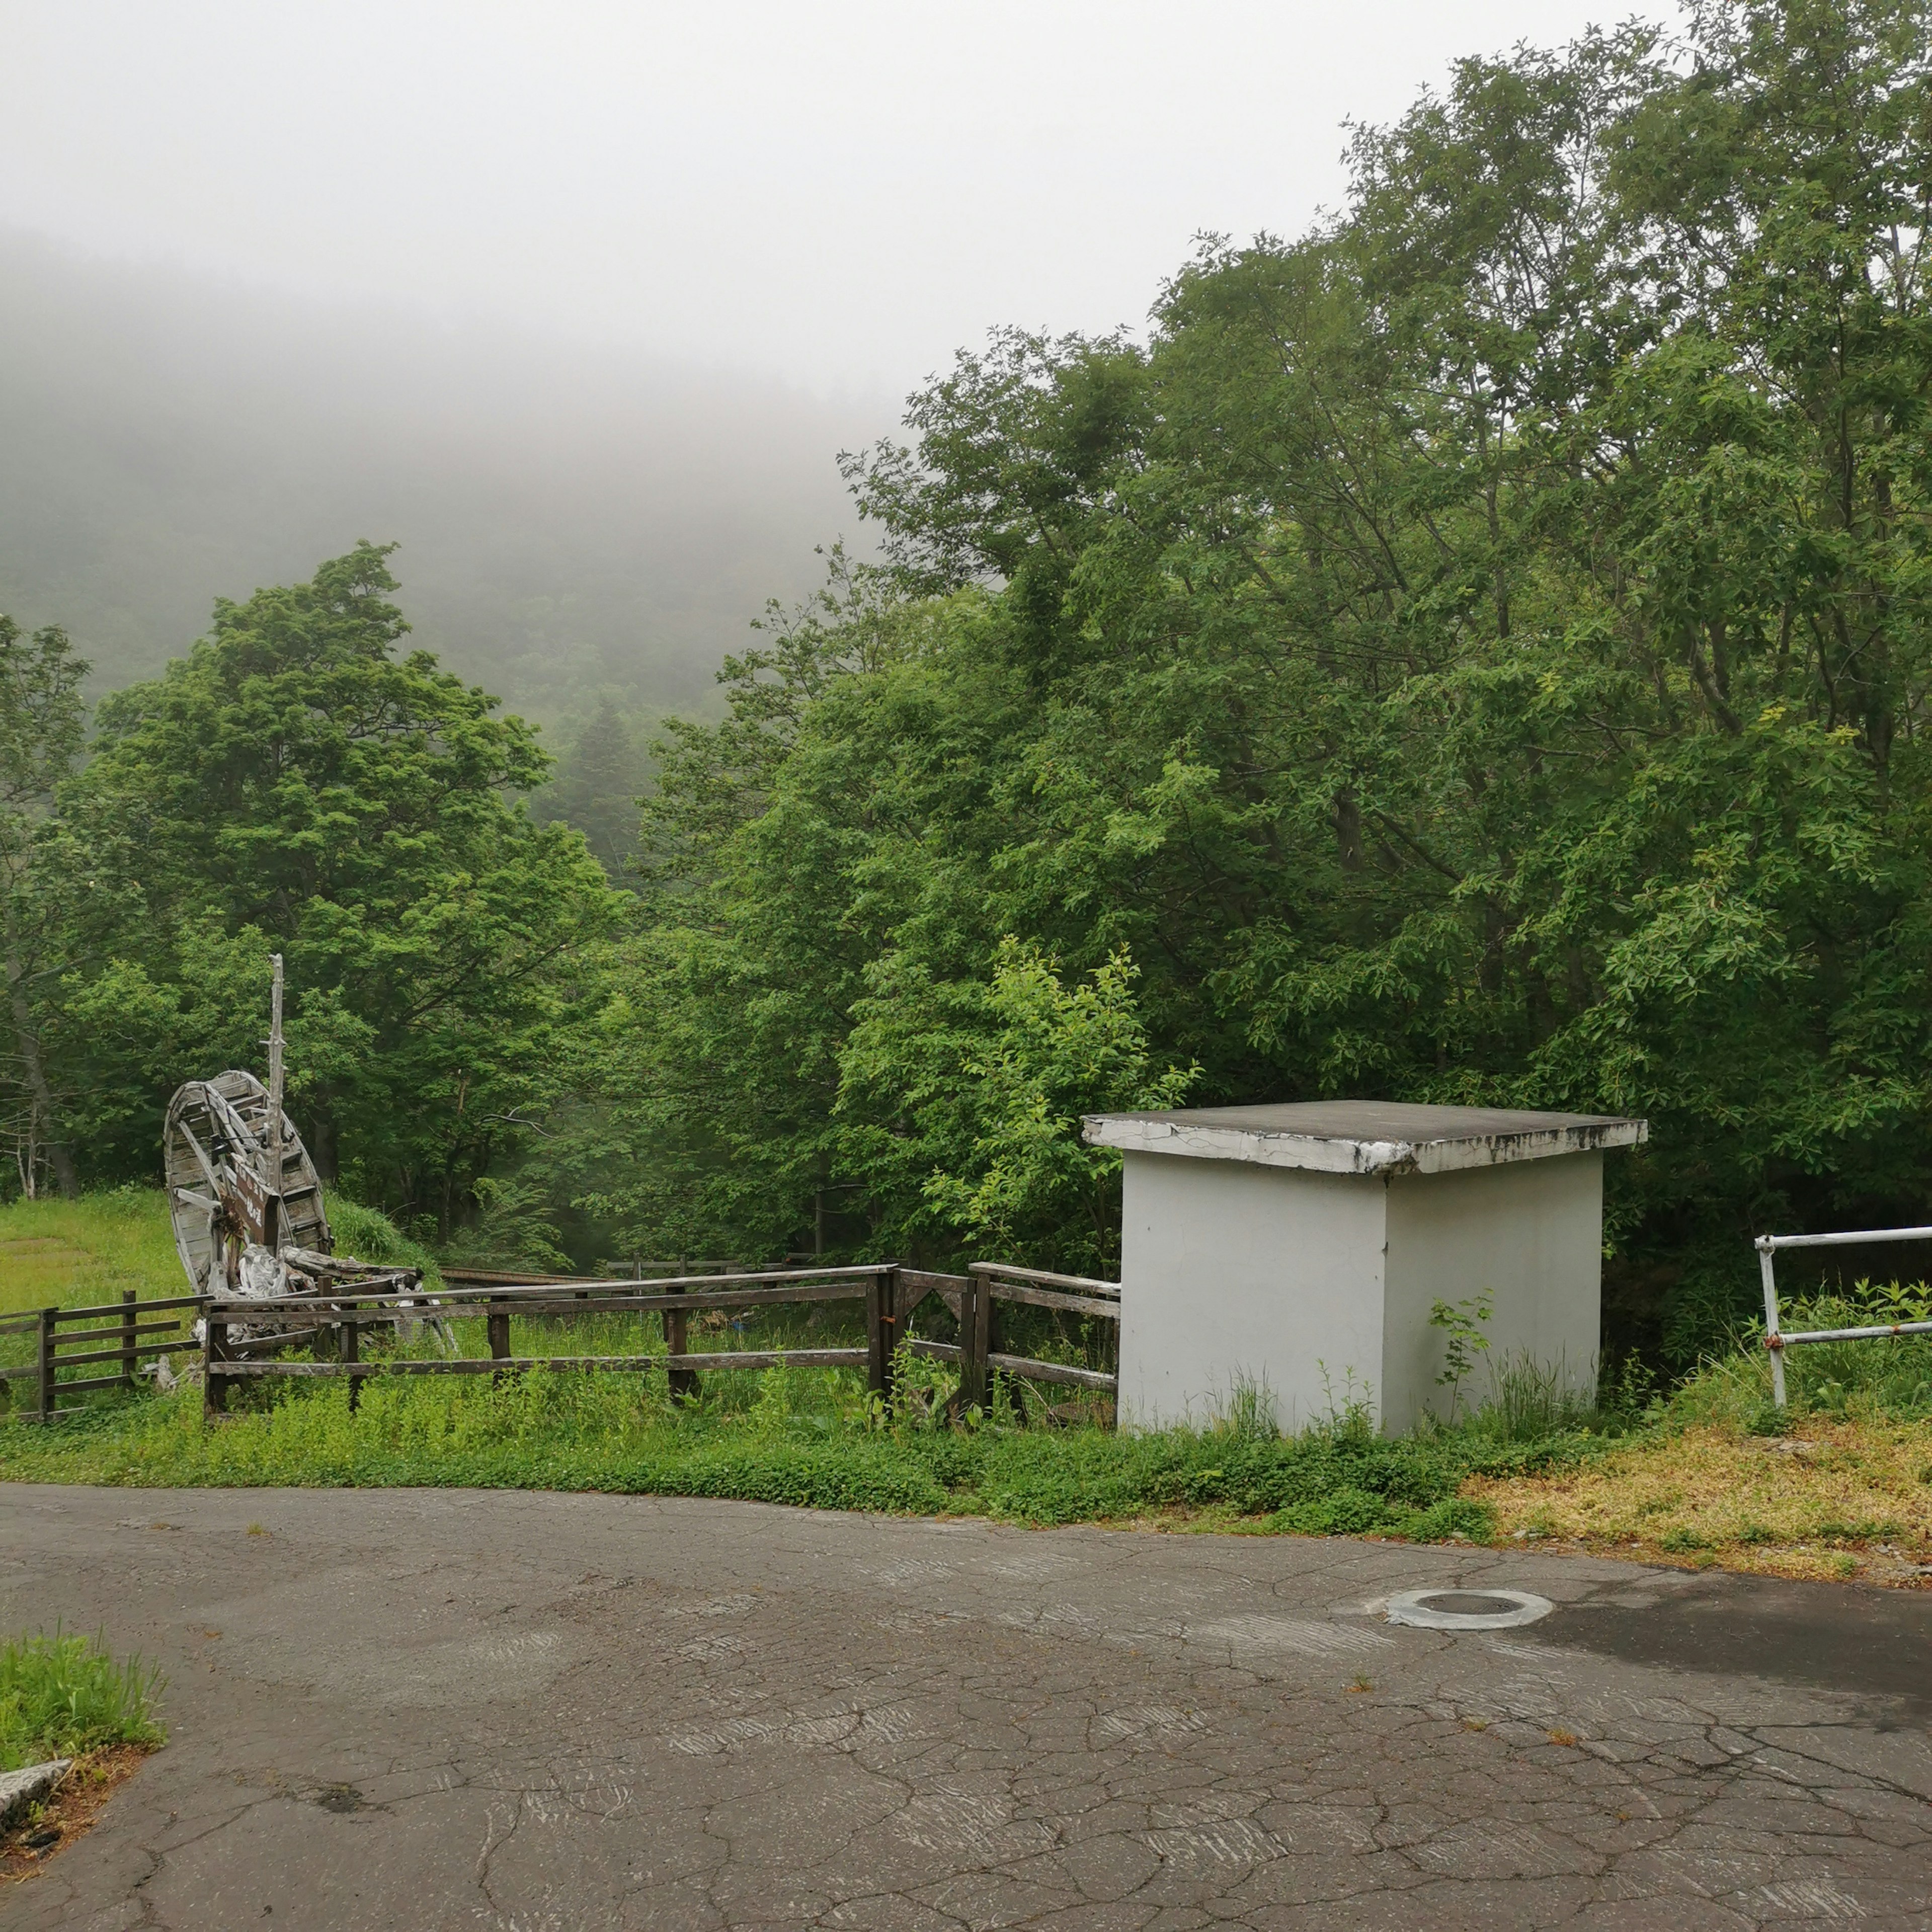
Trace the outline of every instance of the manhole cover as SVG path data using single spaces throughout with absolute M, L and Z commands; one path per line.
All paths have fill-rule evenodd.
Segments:
M 1446 1630 L 1474 1630 L 1515 1628 L 1534 1622 L 1550 1613 L 1554 1606 L 1550 1600 L 1528 1592 L 1504 1589 L 1476 1591 L 1451 1588 L 1401 1592 L 1388 1598 L 1385 1612 L 1390 1623 Z

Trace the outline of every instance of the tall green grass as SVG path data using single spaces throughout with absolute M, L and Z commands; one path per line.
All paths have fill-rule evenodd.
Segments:
M 164 1679 L 135 1658 L 122 1664 L 86 1636 L 55 1631 L 0 1642 L 0 1772 L 60 1757 L 74 1757 L 115 1744 L 160 1744 L 166 1736 L 153 1714 Z
M 672 1398 L 662 1370 L 628 1376 L 540 1370 L 502 1377 L 374 1377 L 352 1412 L 340 1383 L 256 1384 L 226 1420 L 206 1420 L 198 1392 L 120 1401 L 49 1426 L 0 1426 L 0 1478 L 130 1484 L 510 1486 L 742 1498 L 815 1507 L 986 1516 L 1038 1524 L 1126 1518 L 1179 1508 L 1261 1529 L 1429 1537 L 1484 1534 L 1489 1513 L 1455 1493 L 1472 1467 L 1521 1464 L 1525 1450 L 1470 1441 L 1392 1441 L 1376 1433 L 1358 1411 L 1290 1438 L 1244 1426 L 1118 1434 L 1096 1426 L 1023 1426 L 1022 1402 L 1002 1388 L 988 1414 L 963 1430 L 934 1425 L 910 1364 L 900 1401 L 888 1410 L 852 1372 L 812 1370 L 706 1374 L 694 1402 Z
M 1761 1323 L 1738 1335 L 1726 1352 L 1706 1358 L 1669 1400 L 1667 1413 L 1681 1419 L 1720 1422 L 1764 1432 L 1786 1427 L 1810 1414 L 1898 1421 L 1932 1421 L 1932 1337 L 1900 1337 L 1790 1346 L 1784 1351 L 1788 1406 L 1781 1414 L 1774 1408 L 1772 1370 Z M 1784 1301 L 1780 1308 L 1780 1326 L 1785 1333 L 1932 1319 L 1932 1297 L 1923 1285 L 1874 1284 L 1862 1280 L 1844 1292 Z

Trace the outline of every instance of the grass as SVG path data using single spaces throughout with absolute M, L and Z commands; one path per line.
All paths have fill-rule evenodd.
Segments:
M 163 1681 L 135 1658 L 120 1664 L 88 1638 L 56 1631 L 0 1642 L 0 1772 L 57 1758 L 80 1758 L 116 1745 L 158 1746 L 165 1737 L 153 1714 Z
M 904 1360 L 897 1406 L 884 1411 L 852 1372 L 706 1372 L 697 1401 L 673 1400 L 663 1376 L 535 1372 L 519 1377 L 374 1378 L 352 1412 L 340 1384 L 258 1383 L 234 1396 L 231 1417 L 208 1424 L 196 1389 L 173 1396 L 104 1394 L 46 1428 L 0 1420 L 0 1478 L 136 1485 L 480 1486 L 732 1497 L 824 1508 L 980 1515 L 1038 1525 L 1100 1520 L 1271 1532 L 1553 1543 L 1654 1562 L 1918 1584 L 1932 1574 L 1932 1342 L 1841 1344 L 1789 1352 L 1790 1410 L 1772 1411 L 1766 1355 L 1748 1335 L 1667 1394 L 1633 1367 L 1592 1402 L 1561 1369 L 1501 1359 L 1473 1413 L 1399 1441 L 1377 1436 L 1358 1406 L 1292 1438 L 1278 1434 L 1264 1390 L 1238 1388 L 1208 1427 L 1118 1434 L 1088 1422 L 1047 1428 L 1042 1397 L 1006 1389 L 975 1429 L 934 1428 L 930 1419 L 952 1379 L 938 1364 Z M 22 1203 L 0 1212 L 0 1292 L 24 1300 L 103 1299 L 121 1285 L 178 1292 L 160 1196 L 124 1193 L 76 1204 Z M 517 1318 L 510 1346 L 518 1355 L 656 1353 L 662 1344 L 656 1317 L 602 1315 L 564 1322 Z M 693 1350 L 856 1340 L 848 1312 L 825 1304 L 746 1320 L 693 1316 Z M 1845 1296 L 1789 1309 L 1787 1328 L 1902 1318 L 1924 1294 L 1860 1286 Z M 331 1207 L 343 1246 L 374 1260 L 428 1261 L 376 1215 Z M 460 1353 L 488 1353 L 481 1321 L 454 1324 Z M 1079 1353 L 1075 1338 L 1041 1336 L 1034 1346 Z M 436 1338 L 422 1334 L 404 1352 L 434 1352 Z
M 124 1289 L 134 1288 L 144 1298 L 172 1297 L 189 1291 L 176 1250 L 164 1196 L 160 1190 L 127 1188 L 71 1202 L 54 1199 L 15 1202 L 0 1209 L 0 1315 L 35 1310 L 47 1306 L 80 1306 L 116 1300 Z
M 1760 1336 L 1746 1334 L 1665 1397 L 1650 1402 L 1638 1429 L 1595 1455 L 1504 1480 L 1474 1474 L 1462 1492 L 1490 1505 L 1504 1540 L 1552 1540 L 1636 1558 L 1805 1577 L 1874 1581 L 1922 1587 L 1932 1581 L 1932 1340 L 1912 1339 L 1812 1346 L 1786 1350 L 1787 1408 L 1774 1407 L 1770 1365 Z M 1846 1293 L 1791 1304 L 1783 1312 L 1786 1331 L 1922 1318 L 1925 1292 L 1861 1282 Z
M 1118 1435 L 1096 1426 L 1028 1429 L 1006 1403 L 976 1430 L 931 1427 L 908 1405 L 885 1414 L 851 1372 L 807 1371 L 709 1374 L 695 1404 L 673 1400 L 661 1372 L 627 1376 L 538 1371 L 512 1378 L 380 1378 L 365 1384 L 356 1412 L 340 1384 L 309 1382 L 258 1388 L 239 1414 L 209 1424 L 197 1393 L 109 1400 L 51 1425 L 0 1426 L 0 1477 L 136 1485 L 508 1486 L 739 1498 L 820 1508 L 989 1516 L 1040 1525 L 1170 1514 L 1263 1530 L 1433 1537 L 1484 1535 L 1491 1526 L 1487 1506 L 1457 1497 L 1471 1462 L 1456 1444 L 1391 1441 L 1376 1436 L 1358 1415 L 1293 1438 L 1258 1438 L 1220 1429 Z

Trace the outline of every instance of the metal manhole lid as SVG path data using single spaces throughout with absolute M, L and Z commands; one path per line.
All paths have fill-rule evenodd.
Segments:
M 1526 1592 L 1504 1588 L 1449 1586 L 1403 1592 L 1388 1598 L 1384 1610 L 1389 1622 L 1424 1628 L 1454 1631 L 1506 1629 L 1532 1624 L 1550 1613 L 1555 1606 L 1549 1599 Z

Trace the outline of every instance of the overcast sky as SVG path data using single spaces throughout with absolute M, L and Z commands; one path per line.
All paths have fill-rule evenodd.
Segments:
M 618 342 L 802 383 L 821 393 L 897 396 L 998 322 L 1085 331 L 1138 322 L 1198 231 L 1294 232 L 1341 194 L 1344 118 L 1389 119 L 1460 54 L 1564 40 L 1612 10 L 1586 0 L 0 0 L 0 220 L 95 250 L 212 268 L 282 288 Z

